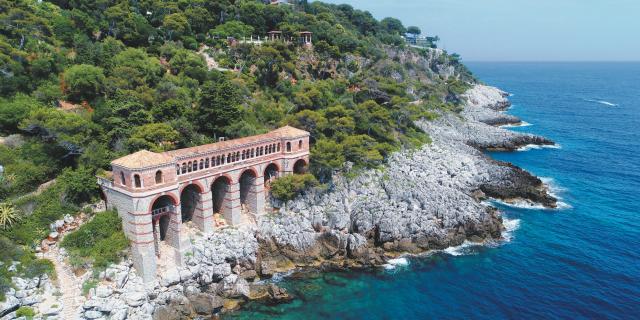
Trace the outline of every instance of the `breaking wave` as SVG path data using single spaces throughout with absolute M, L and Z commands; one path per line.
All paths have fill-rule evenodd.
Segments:
M 510 128 L 521 127 L 525 127 L 532 126 L 532 124 L 525 121 L 521 121 L 520 123 L 511 124 L 507 124 L 499 126 L 499 127 L 504 128 Z
M 400 258 L 391 259 L 387 261 L 388 262 L 382 266 L 387 270 L 392 270 L 397 268 L 398 267 L 406 266 L 410 263 L 408 259 L 404 257 L 400 257 Z

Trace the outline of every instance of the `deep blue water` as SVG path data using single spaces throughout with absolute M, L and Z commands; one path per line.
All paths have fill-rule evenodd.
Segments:
M 284 280 L 281 284 L 302 298 L 290 304 L 273 307 L 251 304 L 244 311 L 232 316 L 240 318 L 272 318 L 411 319 L 415 318 L 462 319 L 640 319 L 640 164 L 640 63 L 472 63 L 468 66 L 483 81 L 512 93 L 513 108 L 508 111 L 533 125 L 511 129 L 544 135 L 557 142 L 561 149 L 534 149 L 526 152 L 492 153 L 495 158 L 514 163 L 549 181 L 566 206 L 559 210 L 523 209 L 498 205 L 514 230 L 509 233 L 510 240 L 493 247 L 467 247 L 409 260 L 409 265 L 391 270 L 365 272 L 332 273 L 304 280 Z

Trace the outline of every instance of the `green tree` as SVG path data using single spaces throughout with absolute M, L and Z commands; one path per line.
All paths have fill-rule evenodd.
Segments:
M 401 21 L 395 18 L 392 18 L 388 17 L 380 21 L 380 24 L 383 29 L 387 32 L 391 34 L 397 34 L 401 35 L 406 34 L 407 30 L 403 25 Z
M 319 177 L 320 181 L 326 181 L 330 179 L 333 172 L 341 167 L 345 161 L 344 150 L 342 145 L 330 139 L 319 139 L 313 146 L 311 150 L 311 168 L 315 175 Z
M 161 152 L 173 149 L 178 139 L 178 132 L 168 124 L 164 123 L 154 123 L 136 127 L 128 140 L 129 149 L 132 151 L 143 149 L 147 149 L 156 152 Z
M 202 56 L 191 51 L 184 49 L 178 49 L 174 54 L 170 61 L 171 68 L 171 72 L 175 75 L 182 73 L 187 76 L 202 82 L 206 79 L 207 73 L 207 66 L 205 61 Z
M 241 39 L 244 37 L 248 37 L 252 35 L 254 31 L 254 27 L 235 20 L 233 20 L 217 26 L 209 31 L 211 36 L 218 37 L 222 39 L 226 39 L 228 37 L 233 37 L 237 39 Z
M 242 112 L 240 108 L 241 98 L 240 91 L 237 86 L 226 79 L 222 78 L 218 81 L 208 81 L 203 84 L 198 105 L 194 112 L 197 120 L 203 132 L 211 134 L 224 134 L 226 127 L 242 118 Z
M 89 201 L 97 194 L 98 188 L 94 174 L 92 170 L 86 167 L 79 167 L 78 169 L 74 170 L 67 168 L 63 170 L 61 175 L 57 177 L 57 182 L 61 185 L 64 191 L 65 197 L 73 203 L 77 204 L 81 204 Z
M 415 36 L 417 36 L 421 34 L 422 32 L 420 28 L 416 26 L 410 26 L 408 27 L 406 32 Z
M 369 167 L 374 167 L 382 163 L 383 157 L 377 147 L 376 140 L 366 135 L 357 135 L 355 136 L 348 136 L 343 143 L 344 151 L 346 159 L 352 162 L 358 166 Z
M 14 133 L 17 131 L 19 123 L 28 117 L 31 112 L 36 109 L 43 108 L 42 104 L 35 99 L 25 94 L 19 93 L 11 99 L 0 98 L 0 132 L 7 133 Z
M 90 100 L 98 96 L 103 92 L 105 77 L 102 68 L 90 65 L 83 64 L 81 65 L 76 65 L 72 66 L 65 71 L 63 77 L 66 91 L 70 99 L 75 101 Z
M 170 14 L 164 17 L 163 22 L 163 26 L 167 31 L 169 39 L 178 39 L 185 34 L 190 31 L 190 27 L 189 22 L 185 14 L 180 12 L 181 13 L 176 13 Z

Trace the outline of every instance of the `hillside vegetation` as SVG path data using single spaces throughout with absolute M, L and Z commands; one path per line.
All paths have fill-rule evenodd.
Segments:
M 148 0 L 58 0 L 50 1 L 22 0 L 0 0 L 0 135 L 5 137 L 0 145 L 0 164 L 6 169 L 0 181 L 0 199 L 10 210 L 0 210 L 15 218 L 1 226 L 1 239 L 32 248 L 47 232 L 48 224 L 68 213 L 78 212 L 80 206 L 96 198 L 95 173 L 109 168 L 109 161 L 142 148 L 158 152 L 213 142 L 220 136 L 232 138 L 262 133 L 282 125 L 288 124 L 310 131 L 312 143 L 311 171 L 322 182 L 329 181 L 332 173 L 349 161 L 357 168 L 379 166 L 391 152 L 404 148 L 413 148 L 429 142 L 428 136 L 413 124 L 413 119 L 434 117 L 434 109 L 456 109 L 458 95 L 474 80 L 456 56 L 436 49 L 406 48 L 402 37 L 408 30 L 398 19 L 388 18 L 378 21 L 368 13 L 348 6 L 301 1 L 293 6 L 265 5 L 262 1 Z M 270 30 L 281 30 L 284 40 L 257 45 L 240 42 L 233 44 L 227 38 L 264 37 Z M 299 31 L 313 31 L 313 49 L 303 48 L 297 40 Z M 55 185 L 42 193 L 30 195 L 39 185 L 56 177 Z M 420 33 L 414 26 L 409 32 Z

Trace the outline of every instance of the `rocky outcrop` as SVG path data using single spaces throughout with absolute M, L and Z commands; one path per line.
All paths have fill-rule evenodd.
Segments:
M 260 220 L 257 237 L 260 243 L 259 272 L 265 276 L 298 265 L 330 264 L 350 267 L 380 264 L 391 253 L 408 252 L 412 253 L 458 245 L 466 240 L 479 241 L 500 237 L 502 225 L 500 213 L 479 201 L 488 196 L 507 200 L 522 199 L 554 207 L 555 199 L 549 195 L 539 179 L 510 164 L 491 160 L 478 149 L 514 150 L 527 144 L 553 144 L 550 140 L 534 135 L 517 133 L 488 125 L 465 113 L 461 116 L 444 112 L 436 121 L 421 121 L 416 124 L 432 136 L 434 142 L 420 149 L 393 155 L 384 170 L 368 170 L 352 180 L 337 176 L 330 191 L 307 196 L 290 202 L 276 215 Z M 490 113 L 507 106 L 506 94 L 494 88 L 477 85 L 465 95 L 468 102 L 466 110 L 485 108 Z

